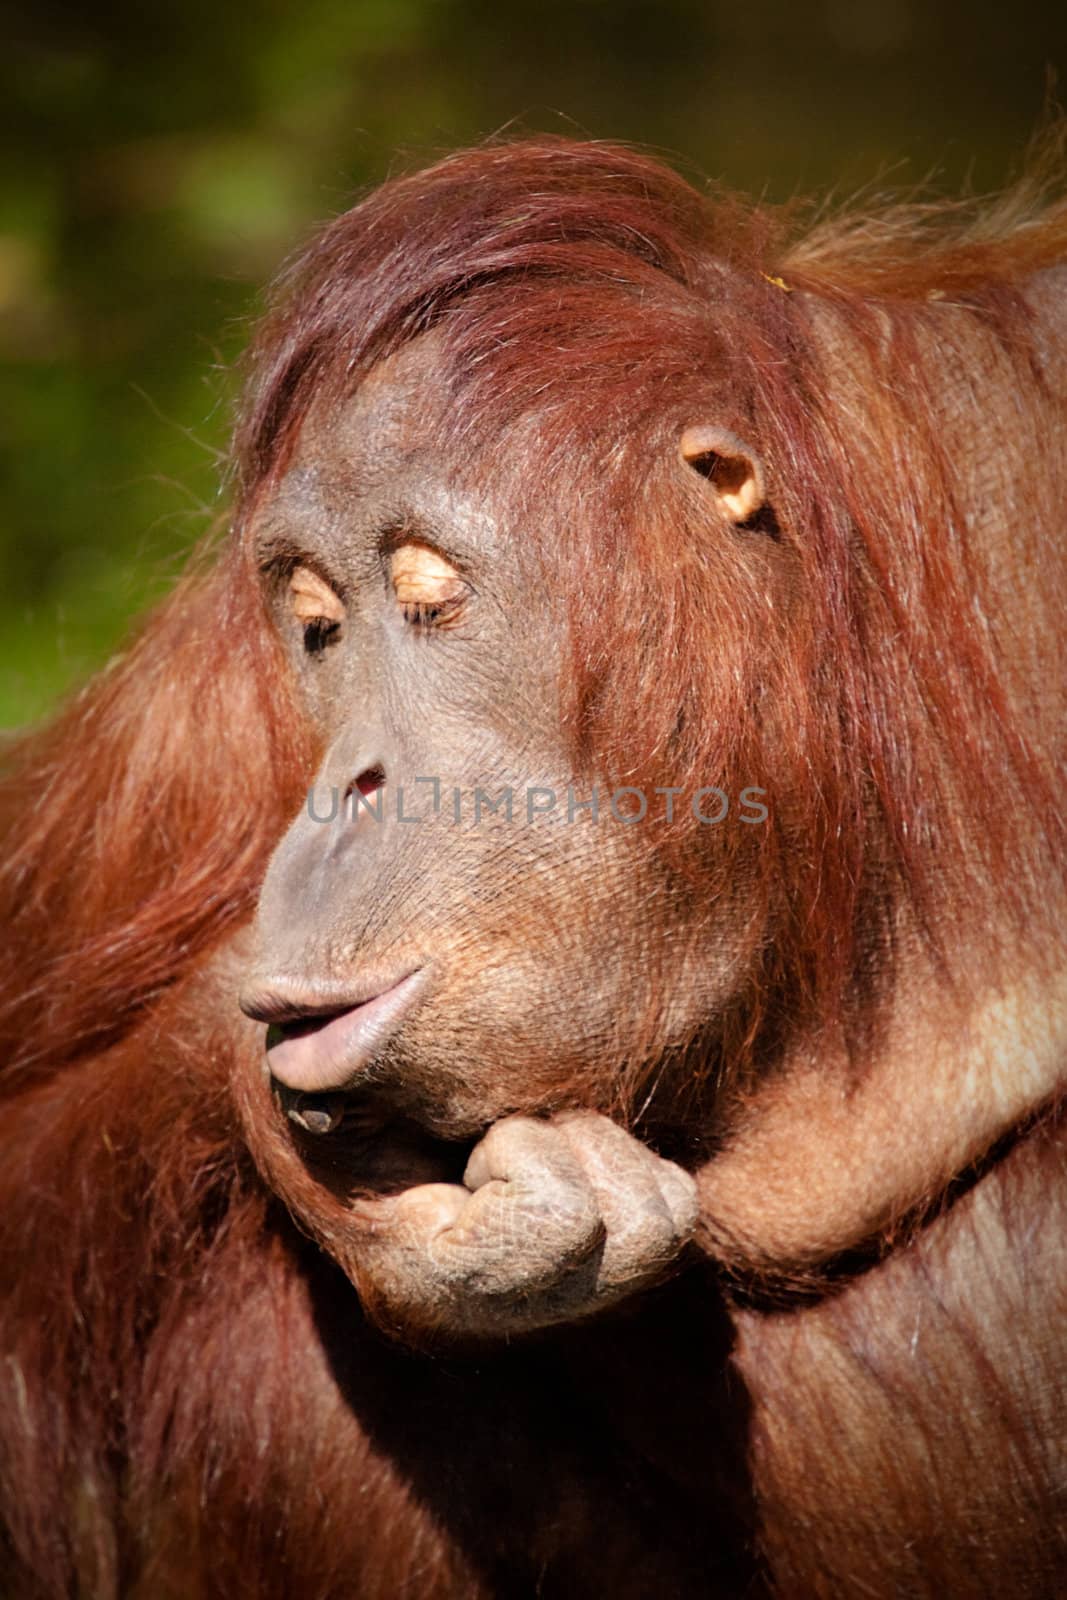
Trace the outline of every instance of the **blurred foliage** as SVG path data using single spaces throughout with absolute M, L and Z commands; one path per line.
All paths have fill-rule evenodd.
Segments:
M 310 0 L 223 6 L 199 0 L 100 0 L 92 6 L 27 1 L 5 16 L 0 162 L 0 727 L 30 720 L 114 648 L 132 615 L 161 591 L 219 511 L 220 471 L 232 398 L 227 372 L 245 340 L 260 286 L 309 227 L 392 170 L 511 124 L 650 142 L 692 170 L 779 197 L 832 183 L 845 192 L 872 181 L 989 187 L 1009 178 L 1041 116 L 1053 70 L 1067 60 L 1067 9 L 1060 3 L 987 7 L 958 0 L 812 0 L 806 7 L 784 0 L 545 0 L 521 7 L 502 0 Z

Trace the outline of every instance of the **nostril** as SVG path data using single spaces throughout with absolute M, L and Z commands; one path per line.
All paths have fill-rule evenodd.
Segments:
M 350 781 L 345 791 L 344 797 L 346 801 L 357 794 L 367 799 L 382 787 L 385 782 L 385 775 L 384 770 L 380 763 L 363 770 L 359 775 Z

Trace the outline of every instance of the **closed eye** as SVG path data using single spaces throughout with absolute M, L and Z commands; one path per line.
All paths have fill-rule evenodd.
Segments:
M 302 625 L 304 649 L 310 655 L 318 654 L 330 643 L 338 637 L 346 614 L 344 605 L 334 589 L 312 569 L 302 564 L 296 566 L 290 575 L 288 589 L 291 614 Z
M 392 589 L 405 621 L 416 628 L 427 629 L 448 626 L 457 622 L 472 591 L 470 585 L 441 553 L 421 542 L 409 539 L 392 552 L 389 568 Z

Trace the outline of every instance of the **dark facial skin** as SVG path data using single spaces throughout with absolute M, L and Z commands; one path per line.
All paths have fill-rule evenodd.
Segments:
M 336 790 L 341 815 L 322 822 L 303 809 L 275 854 L 259 902 L 257 956 L 241 992 L 245 1012 L 271 1027 L 266 1040 L 274 1089 L 299 1144 L 327 1146 L 342 1118 L 384 1130 L 351 1165 L 352 1187 L 371 1187 L 397 1125 L 468 1144 L 497 1124 L 466 1167 L 466 1187 L 420 1181 L 434 1173 L 414 1162 L 409 1183 L 393 1178 L 389 1226 L 380 1218 L 348 1262 L 366 1289 L 367 1263 L 390 1234 L 402 1240 L 371 1286 L 396 1316 L 479 1331 L 570 1318 L 663 1271 L 694 1222 L 690 1180 L 606 1119 L 667 1047 L 684 1044 L 734 979 L 729 907 L 719 907 L 717 961 L 657 856 L 653 828 L 567 813 L 567 787 L 584 800 L 590 786 L 574 776 L 560 713 L 566 637 L 559 607 L 522 534 L 481 476 L 433 447 L 434 397 L 442 392 L 433 337 L 425 337 L 381 365 L 344 406 L 311 413 L 286 476 L 255 516 L 256 548 L 268 599 L 326 753 L 315 781 L 315 815 L 329 818 Z M 465 1230 L 464 1271 L 435 1288 L 411 1262 L 445 1227 L 454 1243 Z M 471 1309 L 470 1235 L 479 1238 L 475 1278 L 492 1286 L 493 1317 Z M 485 808 L 474 823 L 476 790 L 495 800 L 506 785 L 514 789 L 513 820 Z M 527 815 L 528 789 L 556 791 L 552 813 Z M 381 810 L 381 821 L 352 799 L 356 790 Z M 485 1263 L 507 1241 L 496 1277 Z M 589 1275 L 589 1252 L 610 1265 Z M 453 789 L 460 789 L 461 823 L 455 823 Z M 544 1120 L 573 1106 L 582 1116 Z M 569 1242 L 551 1244 L 556 1223 Z M 559 1274 L 574 1281 L 561 1299 Z M 580 1285 L 572 1267 L 588 1262 Z

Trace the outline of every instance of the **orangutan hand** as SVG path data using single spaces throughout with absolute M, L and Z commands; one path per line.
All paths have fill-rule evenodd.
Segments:
M 354 1275 L 370 1311 L 382 1325 L 402 1332 L 473 1338 L 496 1338 L 581 1319 L 642 1289 L 664 1275 L 692 1234 L 697 1208 L 695 1185 L 681 1168 L 660 1158 L 604 1115 L 575 1111 L 544 1121 L 515 1115 L 494 1125 L 471 1153 L 462 1184 L 425 1183 L 365 1204 L 366 1224 Z

